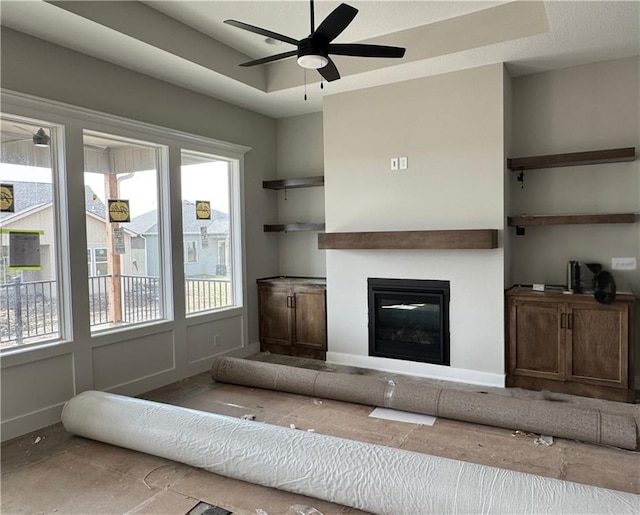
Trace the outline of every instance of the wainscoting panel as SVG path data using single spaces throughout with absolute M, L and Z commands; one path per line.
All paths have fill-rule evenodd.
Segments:
M 94 388 L 100 390 L 107 390 L 146 377 L 173 369 L 175 365 L 174 358 L 174 344 L 173 331 L 156 334 L 125 341 L 109 344 L 94 348 L 92 356 L 94 380 Z
M 2 369 L 2 389 L 1 402 L 2 420 L 5 421 L 29 414 L 50 409 L 65 402 L 75 394 L 73 378 L 73 354 L 65 354 Z
M 237 316 L 193 325 L 187 327 L 187 359 L 189 364 L 191 364 L 240 347 L 242 346 L 243 338 L 243 316 Z

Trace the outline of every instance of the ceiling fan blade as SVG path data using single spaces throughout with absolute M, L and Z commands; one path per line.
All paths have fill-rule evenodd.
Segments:
M 238 21 L 234 20 L 225 20 L 224 23 L 228 24 L 235 27 L 270 38 L 297 46 L 299 43 L 299 41 L 287 36 L 279 34 L 275 32 Z
M 283 59 L 297 55 L 297 50 L 293 50 L 291 51 L 282 53 L 247 62 L 240 64 L 240 66 L 245 67 L 249 67 L 269 63 L 278 60 Z
M 334 62 L 329 58 L 328 64 L 324 67 L 317 70 L 320 74 L 327 82 L 331 82 L 339 79 L 340 75 L 336 66 Z
M 403 57 L 405 53 L 405 48 L 379 45 L 357 44 L 330 44 L 328 48 L 328 54 L 361 57 L 399 58 Z
M 12 124 L 12 126 L 28 134 L 33 135 L 33 131 L 31 131 L 21 126 L 16 124 Z
M 330 42 L 336 38 L 341 33 L 342 33 L 355 17 L 358 12 L 358 9 L 343 3 L 341 4 L 328 15 L 311 36 L 315 40 L 321 39 L 326 42 Z
M 13 139 L 0 141 L 0 144 L 10 143 L 14 142 L 27 141 L 32 139 L 30 138 L 20 138 L 18 139 Z

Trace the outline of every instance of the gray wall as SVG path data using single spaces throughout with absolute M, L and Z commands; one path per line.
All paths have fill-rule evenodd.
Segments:
M 212 330 L 231 340 L 240 338 L 244 349 L 258 340 L 255 278 L 280 274 L 328 276 L 330 356 L 355 364 L 377 366 L 361 360 L 365 319 L 357 324 L 362 308 L 350 295 L 361 290 L 360 278 L 368 273 L 441 279 L 448 273 L 459 305 L 454 307 L 455 341 L 461 345 L 451 356 L 460 373 L 451 379 L 496 383 L 503 371 L 503 288 L 514 282 L 562 283 L 567 259 L 597 260 L 609 267 L 611 257 L 640 257 L 640 225 L 529 228 L 523 238 L 504 233 L 505 249 L 471 254 L 441 252 L 373 253 L 317 250 L 316 233 L 264 234 L 263 223 L 325 220 L 325 204 L 328 230 L 397 230 L 443 228 L 495 227 L 503 230 L 505 213 L 640 212 L 640 162 L 528 172 L 524 191 L 504 169 L 504 155 L 530 155 L 629 146 L 640 148 L 639 60 L 634 58 L 509 79 L 497 65 L 399 84 L 327 97 L 325 113 L 275 120 L 3 28 L 1 55 L 3 88 L 250 147 L 244 170 L 247 305 L 248 333 L 232 318 L 215 319 L 206 324 L 187 324 L 184 319 L 169 324 L 162 333 L 142 332 L 96 340 L 80 333 L 76 340 L 38 351 L 2 356 L 2 426 L 4 439 L 58 421 L 61 405 L 73 394 L 89 387 L 135 394 L 209 368 L 208 345 Z M 323 174 L 326 162 L 326 187 L 291 191 L 286 194 L 262 189 L 262 180 Z M 640 294 L 640 272 L 614 273 L 620 289 Z M 409 155 L 409 171 L 393 177 L 388 170 L 388 157 Z M 434 376 L 433 372 L 412 368 L 409 372 Z M 354 139 L 353 130 L 367 136 Z M 340 318 L 349 309 L 351 318 Z
M 2 88 L 227 142 L 252 147 L 244 159 L 244 209 L 247 295 L 244 309 L 235 317 L 214 316 L 201 319 L 188 319 L 176 312 L 174 320 L 153 328 L 126 331 L 101 337 L 93 337 L 88 334 L 89 321 L 81 319 L 88 286 L 78 271 L 87 265 L 79 250 L 84 242 L 72 235 L 79 233 L 79 218 L 70 213 L 69 220 L 71 237 L 72 285 L 74 289 L 74 339 L 54 346 L 26 352 L 2 354 L 2 437 L 6 439 L 59 420 L 61 406 L 73 393 L 92 388 L 134 395 L 144 391 L 208 369 L 214 354 L 240 349 L 240 353 L 256 350 L 254 343 L 258 341 L 256 278 L 278 274 L 278 241 L 262 231 L 263 222 L 277 215 L 277 200 L 262 188 L 262 180 L 271 179 L 276 168 L 276 121 L 269 118 L 43 41 L 3 27 L 1 35 Z M 80 160 L 68 171 L 71 177 L 67 189 L 82 199 L 81 183 L 82 165 Z M 175 277 L 181 277 L 182 249 L 172 251 Z M 69 209 L 82 214 L 81 202 L 71 197 Z M 221 343 L 214 351 L 211 336 L 216 333 Z M 173 241 L 181 242 L 180 229 L 174 229 Z M 67 141 L 69 147 L 82 144 L 77 141 Z M 180 199 L 171 204 L 179 209 Z
M 275 178 L 281 179 L 324 175 L 323 113 L 313 113 L 306 115 L 277 119 L 277 174 Z M 278 238 L 280 257 L 280 275 L 322 277 L 326 276 L 325 252 L 317 249 L 317 231 L 273 234 L 272 238 Z M 324 223 L 324 187 L 315 187 L 273 192 L 272 195 L 278 197 L 278 221 L 272 223 L 313 222 Z
M 324 101 L 325 172 L 325 204 L 328 232 L 391 231 L 504 228 L 504 71 L 501 64 L 488 66 L 329 96 Z M 503 248 L 488 250 L 327 250 L 328 360 L 347 364 L 475 383 L 504 385 L 504 263 Z M 450 280 L 451 292 L 450 311 L 451 367 L 368 356 L 367 277 Z M 408 156 L 409 169 L 401 171 L 390 171 L 390 157 Z
M 512 87 L 512 79 L 505 67 L 503 84 L 504 92 L 504 148 L 505 156 L 512 155 L 513 124 L 512 107 L 513 102 Z M 512 247 L 514 234 L 512 230 L 506 229 L 502 235 L 502 241 L 504 249 L 504 279 L 505 287 L 511 286 L 512 270 Z M 512 189 L 513 173 L 507 167 L 506 158 L 504 162 L 503 176 L 504 204 L 505 214 L 504 227 L 507 227 L 506 216 L 512 212 L 512 202 L 511 195 Z
M 584 151 L 635 146 L 640 151 L 640 61 L 637 57 L 587 65 L 521 77 L 513 80 L 513 156 L 521 156 Z M 632 162 L 570 167 L 525 172 L 524 190 L 511 178 L 512 213 L 547 214 L 640 212 L 640 159 Z M 566 280 L 566 261 L 572 260 L 601 262 L 606 270 L 611 270 L 611 257 L 636 257 L 640 262 L 640 223 L 633 224 L 573 225 L 526 228 L 526 236 L 513 236 L 513 264 L 512 281 L 518 283 L 564 284 Z M 612 271 L 619 290 L 640 295 L 640 270 L 628 271 Z
M 276 120 L 178 87 L 43 41 L 3 27 L 1 35 L 1 84 L 4 88 L 132 119 L 245 146 L 252 149 L 245 157 L 245 191 L 248 280 L 277 272 L 277 242 L 265 236 L 262 229 L 263 221 L 277 216 L 276 202 L 262 190 L 262 180 L 273 179 L 273 171 L 276 167 Z M 251 341 L 257 341 L 257 318 L 251 322 Z M 258 293 L 254 291 L 250 299 L 255 303 Z

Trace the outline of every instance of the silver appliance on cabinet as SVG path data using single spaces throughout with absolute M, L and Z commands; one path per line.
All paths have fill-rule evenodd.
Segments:
M 593 293 L 595 288 L 595 282 L 594 280 L 597 274 L 602 271 L 602 265 L 598 263 L 589 263 L 578 261 L 569 261 L 567 265 L 567 289 L 574 293 Z

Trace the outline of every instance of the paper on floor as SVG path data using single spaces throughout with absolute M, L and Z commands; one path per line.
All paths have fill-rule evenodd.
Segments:
M 433 426 L 436 420 L 436 417 L 420 414 L 395 410 L 391 409 L 377 407 L 369 415 L 369 417 L 403 422 Z

